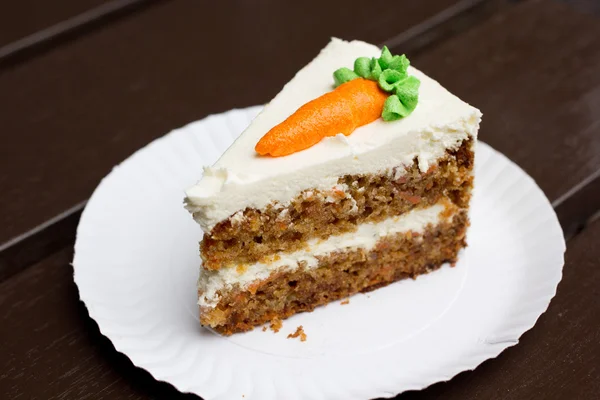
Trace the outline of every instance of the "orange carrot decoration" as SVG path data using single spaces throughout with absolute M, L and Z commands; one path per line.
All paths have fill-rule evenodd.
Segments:
M 325 137 L 339 134 L 350 135 L 356 128 L 370 123 L 381 117 L 385 101 L 389 94 L 381 90 L 376 81 L 359 78 L 342 84 L 335 89 L 305 104 L 279 125 L 274 127 L 262 137 L 255 147 L 256 152 L 261 155 L 284 156 L 306 149 L 316 144 Z

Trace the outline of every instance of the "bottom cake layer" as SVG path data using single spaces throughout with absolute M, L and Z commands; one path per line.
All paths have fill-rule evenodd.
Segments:
M 420 233 L 409 231 L 394 234 L 381 238 L 371 250 L 358 249 L 342 252 L 335 252 L 322 256 L 318 256 L 318 266 L 309 268 L 299 268 L 291 271 L 275 272 L 266 279 L 255 282 L 247 288 L 234 287 L 226 291 L 220 291 L 220 301 L 214 306 L 202 306 L 200 312 L 201 323 L 225 335 L 250 330 L 276 317 L 282 319 L 300 312 L 311 311 L 316 307 L 361 292 L 370 291 L 408 277 L 414 278 L 419 275 L 435 270 L 447 262 L 454 263 L 459 250 L 466 246 L 465 235 L 468 224 L 468 218 L 465 210 L 461 210 L 457 214 L 434 225 L 430 224 Z

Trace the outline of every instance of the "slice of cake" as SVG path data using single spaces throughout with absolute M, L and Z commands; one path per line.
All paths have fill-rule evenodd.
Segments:
M 370 44 L 333 39 L 312 62 L 302 69 L 264 109 L 214 165 L 205 169 L 202 179 L 186 192 L 185 205 L 205 232 L 200 247 L 202 261 L 198 289 L 201 323 L 225 334 L 249 330 L 275 318 L 284 318 L 357 293 L 372 290 L 404 278 L 417 276 L 456 261 L 459 250 L 464 247 L 473 178 L 474 151 L 481 113 L 446 90 L 435 81 L 413 67 L 404 56 L 395 56 Z

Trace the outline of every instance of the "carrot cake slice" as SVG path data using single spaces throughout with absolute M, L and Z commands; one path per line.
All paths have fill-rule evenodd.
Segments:
M 475 144 L 481 116 L 480 111 L 451 94 L 438 83 L 410 65 L 407 58 L 359 41 L 348 42 L 334 38 L 316 58 L 301 70 L 264 109 L 213 166 L 206 167 L 200 181 L 186 192 L 185 204 L 205 233 L 200 245 L 201 264 L 198 291 L 201 323 L 227 335 L 247 330 L 276 318 L 281 319 L 354 294 L 375 289 L 407 277 L 415 277 L 456 261 L 459 250 L 464 247 L 472 185 Z

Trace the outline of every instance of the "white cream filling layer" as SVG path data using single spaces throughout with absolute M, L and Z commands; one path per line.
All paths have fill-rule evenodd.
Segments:
M 283 157 L 260 157 L 253 150 L 259 139 L 272 128 L 284 120 L 302 105 L 333 89 L 332 72 L 341 67 L 352 67 L 355 59 L 362 56 L 379 57 L 380 48 L 360 41 L 347 42 L 334 38 L 312 62 L 302 69 L 264 109 L 234 143 L 212 167 L 206 167 L 201 181 L 186 191 L 186 207 L 206 232 L 210 231 L 217 223 L 248 207 L 260 209 L 275 201 L 284 206 L 304 190 L 312 188 L 327 192 L 335 186 L 339 177 L 345 175 L 391 173 L 394 166 L 411 165 L 416 157 L 420 170 L 424 172 L 450 149 L 455 150 L 467 137 L 476 138 L 482 113 L 445 90 L 439 83 L 412 67 L 408 71 L 421 81 L 418 106 L 410 116 L 394 122 L 379 120 L 357 129 L 349 136 L 340 135 L 324 139 L 311 148 Z
M 397 217 L 390 218 L 378 223 L 365 223 L 360 225 L 357 231 L 331 237 L 326 240 L 314 239 L 308 242 L 307 248 L 292 253 L 280 254 L 279 260 L 269 263 L 256 263 L 248 265 L 243 268 L 226 268 L 214 271 L 201 270 L 198 282 L 198 289 L 201 294 L 198 304 L 202 306 L 215 306 L 219 300 L 218 291 L 231 289 L 235 285 L 245 288 L 255 281 L 267 279 L 272 273 L 280 270 L 284 271 L 297 269 L 301 263 L 306 268 L 315 268 L 318 264 L 317 256 L 323 256 L 338 251 L 346 251 L 358 249 L 371 250 L 380 239 L 392 234 L 410 231 L 420 233 L 430 224 L 437 224 L 440 220 L 440 213 L 445 211 L 445 205 L 439 203 L 433 206 L 423 209 L 417 209 Z

